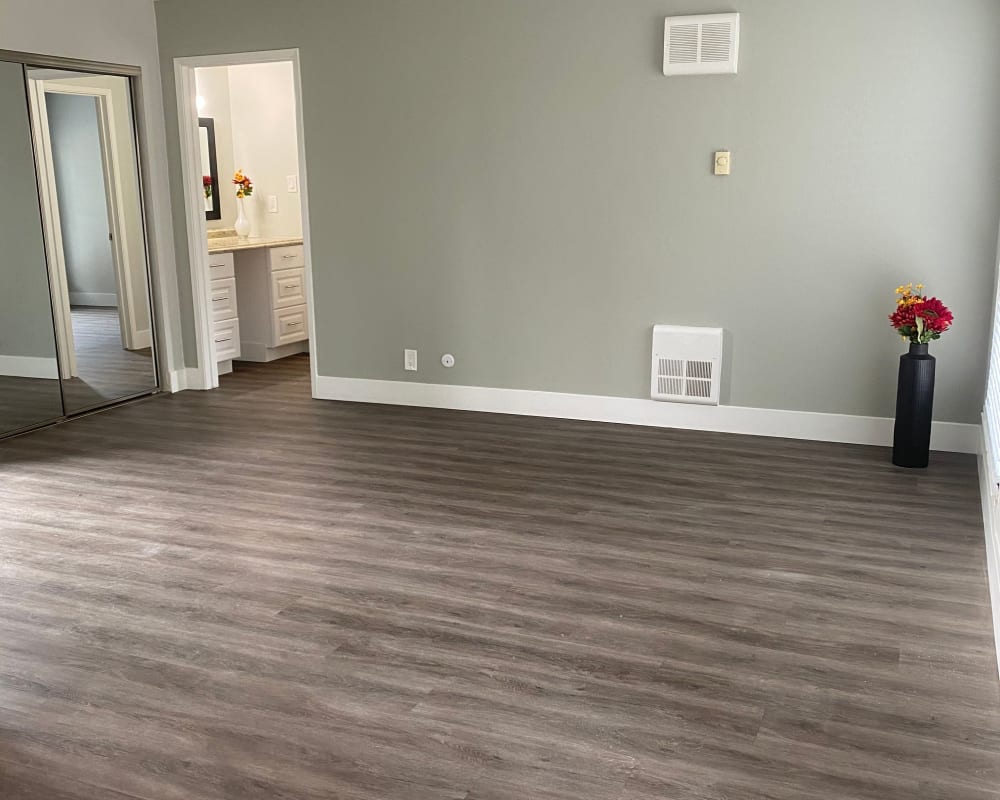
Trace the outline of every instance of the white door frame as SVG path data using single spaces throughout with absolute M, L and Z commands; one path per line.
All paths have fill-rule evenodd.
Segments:
M 126 232 L 121 168 L 118 156 L 118 144 L 114 126 L 115 110 L 111 90 L 28 77 L 33 106 L 36 111 L 35 124 L 39 129 L 40 161 L 45 163 L 46 180 L 42 182 L 43 205 L 46 216 L 51 220 L 53 233 L 52 252 L 60 298 L 56 310 L 68 313 L 69 303 L 65 260 L 45 99 L 47 93 L 93 97 L 96 103 L 109 231 L 118 298 L 118 311 L 123 347 L 129 351 L 151 346 L 151 331 L 140 330 L 136 322 L 135 302 L 146 302 L 146 291 L 141 299 L 136 297 L 130 269 L 130 257 Z M 67 318 L 60 327 L 71 335 L 72 329 L 71 316 Z M 75 366 L 75 352 L 71 352 L 71 363 Z M 73 348 L 71 338 L 67 346 Z
M 72 325 L 72 320 L 58 206 L 56 199 L 56 188 L 44 92 L 43 81 L 28 79 L 28 85 L 31 123 L 35 142 L 37 143 L 36 162 L 41 190 L 40 197 L 44 226 L 49 235 L 45 236 L 46 259 L 52 293 L 53 311 L 60 378 L 69 379 L 77 376 L 78 372 Z
M 296 110 L 296 126 L 299 169 L 299 183 L 305 263 L 305 276 L 308 316 L 312 396 L 316 397 L 317 367 L 315 332 L 315 309 L 312 278 L 312 258 L 308 203 L 308 190 L 299 49 L 289 49 L 176 58 L 174 64 L 178 109 L 182 178 L 184 188 L 185 218 L 192 285 L 192 297 L 198 359 L 198 367 L 189 371 L 197 375 L 188 379 L 188 389 L 213 389 L 219 386 L 218 365 L 215 361 L 210 310 L 210 275 L 200 149 L 195 72 L 196 68 L 283 62 L 292 62 Z

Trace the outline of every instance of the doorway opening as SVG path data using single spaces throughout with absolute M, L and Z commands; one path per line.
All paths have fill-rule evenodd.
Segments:
M 186 209 L 193 306 L 199 367 L 188 371 L 188 388 L 213 389 L 230 373 L 281 360 L 288 375 L 289 358 L 298 364 L 308 360 L 311 383 L 315 385 L 311 259 L 309 242 L 308 203 L 298 50 L 286 50 L 177 59 L 175 63 Z

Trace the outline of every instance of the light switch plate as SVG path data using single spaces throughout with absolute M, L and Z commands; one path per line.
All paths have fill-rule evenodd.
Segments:
M 278 209 L 278 201 L 277 196 L 273 195 L 268 195 L 267 198 L 268 211 L 271 213 L 277 213 Z
M 718 176 L 726 176 L 730 175 L 731 161 L 731 155 L 730 151 L 716 151 L 714 158 L 714 174 Z
M 298 178 L 296 174 L 286 176 L 286 180 L 287 192 L 292 193 L 298 192 Z

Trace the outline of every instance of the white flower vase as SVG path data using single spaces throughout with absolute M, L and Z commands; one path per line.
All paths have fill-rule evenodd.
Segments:
M 238 214 L 234 226 L 237 236 L 241 239 L 247 239 L 251 231 L 251 224 L 245 212 L 244 202 L 244 198 L 237 198 L 238 210 Z

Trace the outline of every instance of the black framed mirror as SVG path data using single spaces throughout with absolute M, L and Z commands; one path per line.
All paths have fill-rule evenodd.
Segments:
M 220 220 L 222 216 L 214 124 L 214 118 L 199 117 L 199 135 L 205 204 L 206 220 Z

